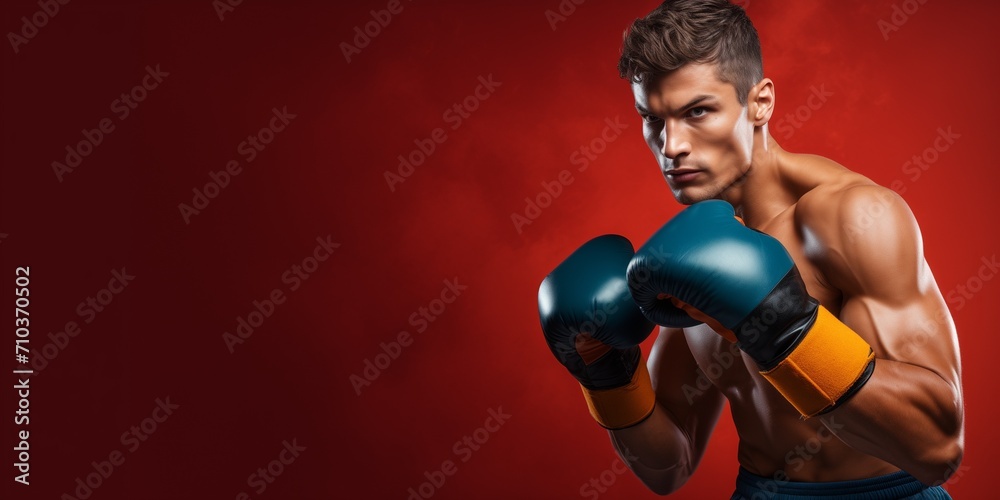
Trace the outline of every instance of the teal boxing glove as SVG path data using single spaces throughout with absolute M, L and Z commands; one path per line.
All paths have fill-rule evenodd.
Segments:
M 863 386 L 874 370 L 874 354 L 869 344 L 809 296 L 795 263 L 779 241 L 768 235 L 746 227 L 736 218 L 731 204 L 720 200 L 709 200 L 689 206 L 659 230 L 637 251 L 628 268 L 627 277 L 631 294 L 645 316 L 663 326 L 690 327 L 704 321 L 729 340 L 734 342 L 757 363 L 760 372 L 805 416 L 812 416 L 840 405 Z

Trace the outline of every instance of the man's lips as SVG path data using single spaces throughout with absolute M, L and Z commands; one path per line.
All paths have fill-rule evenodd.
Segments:
M 688 182 L 697 178 L 703 171 L 703 170 L 695 168 L 683 167 L 681 168 L 675 168 L 664 172 L 664 175 L 669 179 L 675 182 Z

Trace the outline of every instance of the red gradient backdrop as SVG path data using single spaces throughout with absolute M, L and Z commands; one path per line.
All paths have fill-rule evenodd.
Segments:
M 546 349 L 537 321 L 536 291 L 541 278 L 577 245 L 597 234 L 620 232 L 638 245 L 678 209 L 648 154 L 626 85 L 614 70 L 623 28 L 657 2 L 567 2 L 407 2 L 349 62 L 343 49 L 387 2 L 244 2 L 219 16 L 211 0 L 192 2 L 72 2 L 61 6 L 27 42 L 3 47 L 1 249 L 5 315 L 14 307 L 14 269 L 31 266 L 31 345 L 39 372 L 30 381 L 30 487 L 14 483 L 15 422 L 14 328 L 3 329 L 2 450 L 4 498 L 67 498 L 114 451 L 124 458 L 91 494 L 96 499 L 252 498 L 405 498 L 448 459 L 456 466 L 433 498 L 579 498 L 590 478 L 615 478 L 600 499 L 653 497 L 633 476 L 609 474 L 615 456 L 604 432 L 590 419 L 577 387 Z M 788 150 L 826 155 L 902 192 L 921 224 L 926 255 L 950 304 L 962 344 L 967 420 L 965 463 L 948 488 L 960 499 L 986 494 L 998 459 L 994 376 L 999 285 L 988 266 L 1000 246 L 993 211 L 999 174 L 991 155 L 996 146 L 998 6 L 982 2 L 892 1 L 795 2 L 754 0 L 745 4 L 762 37 L 766 74 L 776 82 L 775 138 Z M 676 498 L 720 498 L 733 491 L 737 438 L 729 415 L 724 413 L 700 468 Z M 115 126 L 77 167 L 58 177 L 51 166 L 106 118 Z M 402 182 L 390 186 L 384 176 L 439 128 L 446 137 Z M 519 229 L 511 219 L 566 169 L 573 178 L 553 201 Z M 240 343 L 228 345 L 225 337 L 277 288 L 285 299 Z M 242 170 L 186 221 L 180 210 L 231 160 Z M 123 120 L 112 104 L 158 65 L 166 75 Z M 251 161 L 239 144 L 271 123 L 272 108 L 295 115 Z M 365 369 L 404 330 L 411 342 L 369 384 L 355 386 Z M 41 7 L 33 0 L 6 2 L 0 28 L 17 34 Z M 312 255 L 319 236 L 340 245 L 298 282 L 288 272 Z M 122 267 L 135 278 L 117 295 L 99 292 Z M 465 117 L 449 109 L 476 93 L 481 77 L 499 86 L 470 100 Z M 466 288 L 452 303 L 436 307 L 446 279 Z M 113 299 L 94 315 L 77 308 L 94 296 Z M 494 433 L 481 429 L 497 409 L 511 416 Z M 628 126 L 602 144 L 605 119 Z M 934 161 L 917 170 L 906 163 L 929 148 Z M 941 127 L 961 136 L 933 151 Z M 410 316 L 430 305 L 437 311 L 426 326 Z M 588 145 L 601 152 L 583 166 L 575 152 Z M 168 417 L 154 410 L 158 398 L 179 406 Z M 70 320 L 80 325 L 76 337 L 61 335 Z M 474 449 L 460 443 L 466 435 L 486 441 Z M 306 449 L 282 455 L 284 440 Z M 123 439 L 137 425 L 146 440 Z M 271 466 L 272 483 L 253 475 Z

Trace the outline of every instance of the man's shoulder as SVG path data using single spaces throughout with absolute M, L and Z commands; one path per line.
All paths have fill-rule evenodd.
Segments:
M 904 200 L 895 191 L 877 184 L 863 176 L 851 173 L 817 185 L 801 196 L 796 205 L 796 223 L 801 228 L 808 228 L 813 231 L 832 232 L 857 236 L 858 231 L 882 224 L 892 224 L 900 222 L 900 218 L 908 218 L 912 217 Z
M 841 181 L 821 184 L 803 195 L 796 204 L 795 221 L 797 232 L 803 236 L 807 253 L 825 272 L 846 275 L 877 273 L 889 263 L 921 253 L 921 237 L 915 218 L 903 198 L 896 192 L 858 175 L 845 177 Z
M 900 263 L 916 261 L 921 256 L 922 244 L 919 229 L 912 213 L 903 198 L 893 190 L 879 185 L 863 176 L 844 169 L 844 175 L 831 176 L 802 195 L 797 202 L 794 215 L 797 234 L 802 235 L 802 242 L 807 258 L 823 272 L 832 286 L 846 294 L 876 290 L 892 280 L 886 280 L 885 270 L 899 266 L 914 267 Z

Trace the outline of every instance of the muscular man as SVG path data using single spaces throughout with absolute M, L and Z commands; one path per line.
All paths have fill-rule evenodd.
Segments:
M 668 0 L 627 30 L 618 69 L 632 87 L 645 138 L 676 200 L 688 207 L 635 253 L 625 238 L 606 235 L 586 243 L 544 280 L 538 296 L 543 329 L 553 353 L 580 382 L 593 417 L 608 430 L 615 448 L 637 476 L 659 495 L 674 492 L 695 472 L 726 399 L 739 435 L 739 474 L 734 498 L 780 498 L 845 495 L 855 498 L 950 498 L 939 486 L 957 469 L 963 451 L 963 410 L 958 343 L 953 322 L 922 251 L 922 239 L 912 212 L 897 194 L 826 158 L 784 151 L 767 132 L 776 101 L 774 82 L 764 77 L 758 34 L 742 9 L 723 0 Z M 651 321 L 662 325 L 645 365 L 636 345 L 653 328 Z

